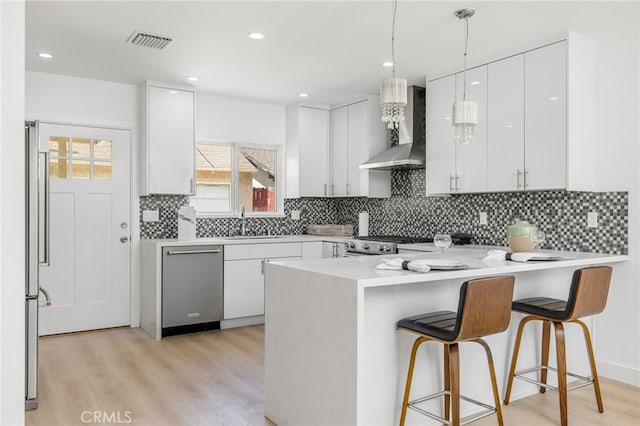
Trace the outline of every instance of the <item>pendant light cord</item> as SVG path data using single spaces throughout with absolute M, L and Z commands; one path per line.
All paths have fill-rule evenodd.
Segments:
M 395 27 L 397 8 L 397 0 L 394 0 L 393 6 L 392 29 L 391 40 L 392 62 L 392 78 L 395 79 L 395 67 L 396 63 L 395 58 Z
M 468 17 L 465 17 L 465 41 L 464 60 L 463 81 L 463 101 L 466 101 L 466 79 L 467 61 L 467 57 L 468 41 L 469 37 L 468 22 Z

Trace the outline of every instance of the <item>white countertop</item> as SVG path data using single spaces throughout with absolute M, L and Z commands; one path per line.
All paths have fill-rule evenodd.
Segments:
M 155 244 L 161 246 L 180 246 L 203 245 L 226 245 L 249 244 L 283 243 L 302 242 L 320 242 L 324 241 L 329 242 L 343 242 L 354 237 L 350 236 L 315 235 L 289 235 L 267 236 L 226 237 L 198 238 L 194 240 L 160 239 L 143 239 L 144 244 Z
M 481 246 L 464 246 L 448 248 L 444 256 L 439 252 L 433 252 L 433 245 L 413 244 L 400 247 L 417 250 L 421 247 L 432 252 L 408 254 L 373 256 L 367 256 L 297 261 L 285 261 L 271 262 L 266 268 L 282 266 L 315 273 L 354 280 L 362 287 L 373 287 L 453 279 L 465 279 L 474 277 L 507 274 L 528 271 L 573 267 L 577 268 L 592 265 L 613 263 L 626 261 L 629 256 L 604 254 L 542 250 L 537 251 L 544 253 L 552 253 L 561 256 L 564 260 L 519 262 L 503 260 L 482 260 L 490 249 L 507 249 L 503 247 Z M 403 271 L 375 270 L 375 266 L 380 263 L 381 259 L 390 259 L 400 257 L 407 260 L 435 258 L 458 260 L 469 266 L 467 269 L 444 271 L 433 270 L 426 273 Z

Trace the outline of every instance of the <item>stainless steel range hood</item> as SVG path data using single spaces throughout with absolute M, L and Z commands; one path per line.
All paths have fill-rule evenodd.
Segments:
M 417 86 L 410 86 L 408 89 L 407 104 L 405 108 L 405 118 L 401 123 L 399 131 L 399 144 L 393 146 L 389 149 L 373 157 L 360 165 L 360 169 L 392 170 L 413 169 L 425 168 L 425 145 L 426 141 L 425 124 L 425 89 Z

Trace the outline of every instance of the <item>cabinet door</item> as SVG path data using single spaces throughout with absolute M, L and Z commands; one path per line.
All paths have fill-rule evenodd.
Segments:
M 455 141 L 456 157 L 456 172 L 454 182 L 455 192 L 483 192 L 487 190 L 487 65 L 466 71 L 466 100 L 477 102 L 478 122 L 475 128 L 475 135 L 466 146 Z M 463 100 L 464 81 L 463 73 L 457 73 L 456 78 L 456 100 Z
M 455 95 L 455 76 L 450 76 L 428 82 L 426 86 L 426 186 L 427 194 L 435 194 L 450 193 L 452 188 L 451 180 L 455 174 L 455 155 L 454 132 L 451 121 L 452 107 Z
M 523 176 L 524 168 L 524 55 L 523 54 L 488 64 L 488 156 L 488 191 L 500 191 L 519 190 L 523 189 L 524 181 Z
M 224 261 L 224 318 L 227 319 L 259 315 L 264 314 L 264 290 L 263 259 L 251 259 L 247 260 Z
M 335 196 L 342 197 L 347 195 L 348 169 L 348 131 L 349 127 L 348 118 L 348 106 L 333 109 L 331 112 L 331 127 L 332 131 L 331 144 L 331 166 L 332 174 L 330 195 Z
M 348 196 L 364 196 L 369 194 L 363 194 L 360 182 L 361 178 L 361 173 L 367 173 L 359 170 L 359 165 L 368 159 L 368 146 L 369 142 L 368 125 L 368 101 L 362 101 L 348 106 L 348 135 L 347 158 L 347 181 L 346 192 Z
M 299 196 L 307 196 L 322 197 L 327 195 L 328 173 L 329 116 L 329 111 L 320 109 L 305 107 L 300 107 L 299 114 L 300 147 L 299 162 Z
M 561 42 L 525 53 L 525 145 L 526 189 L 533 190 L 566 188 L 566 166 L 567 162 L 566 151 L 566 42 Z
M 148 97 L 148 187 L 149 193 L 162 194 L 179 194 L 188 195 L 194 193 L 194 100 L 195 92 L 148 86 Z
M 302 259 L 319 259 L 323 257 L 323 252 L 324 250 L 322 241 L 316 241 L 312 242 L 301 242 L 302 252 Z

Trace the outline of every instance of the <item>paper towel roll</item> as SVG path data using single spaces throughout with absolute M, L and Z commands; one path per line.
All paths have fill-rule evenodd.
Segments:
M 188 206 L 181 206 L 178 211 L 178 240 L 182 241 L 189 240 L 196 240 L 196 211 L 194 207 Z
M 359 236 L 367 236 L 369 235 L 368 231 L 369 223 L 369 216 L 368 212 L 360 212 L 359 215 Z

